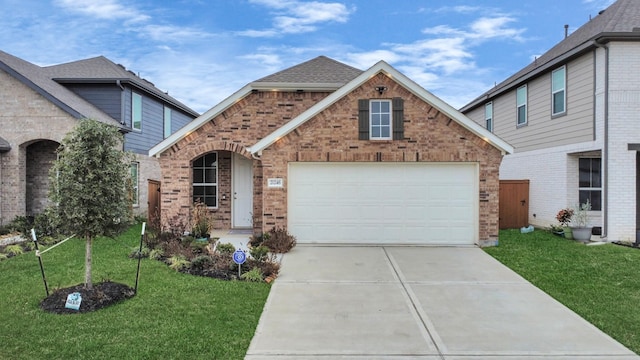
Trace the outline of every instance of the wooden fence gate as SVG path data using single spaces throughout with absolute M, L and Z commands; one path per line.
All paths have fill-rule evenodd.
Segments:
M 499 199 L 499 225 L 500 229 L 508 229 L 519 228 L 529 226 L 528 220 L 529 206 L 529 180 L 500 180 Z
M 161 182 L 153 180 L 148 180 L 148 220 L 149 226 L 160 226 L 161 199 L 161 192 L 160 188 Z

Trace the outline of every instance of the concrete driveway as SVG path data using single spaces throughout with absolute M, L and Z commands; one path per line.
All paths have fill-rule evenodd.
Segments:
M 283 258 L 280 277 L 274 283 L 245 360 L 283 359 L 399 359 L 529 359 L 638 359 L 635 354 L 489 256 L 480 249 L 472 247 L 329 247 L 300 245 Z

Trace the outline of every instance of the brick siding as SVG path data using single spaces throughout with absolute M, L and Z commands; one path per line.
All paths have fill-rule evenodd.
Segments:
M 496 243 L 498 236 L 498 218 L 499 168 L 502 157 L 500 151 L 444 115 L 386 76 L 380 73 L 265 150 L 259 160 L 254 160 L 254 230 L 258 232 L 277 226 L 287 226 L 287 181 L 288 163 L 298 161 L 341 162 L 479 162 L 479 237 L 481 245 Z M 319 93 L 294 93 L 258 92 L 250 95 L 163 153 L 160 159 L 163 179 L 163 220 L 165 224 L 173 217 L 187 214 L 190 208 L 190 162 L 204 153 L 217 150 L 238 153 L 250 159 L 244 148 L 252 145 L 327 95 Z M 404 139 L 385 141 L 358 140 L 358 99 L 402 97 L 404 101 Z M 222 216 L 218 226 L 229 226 L 230 222 L 225 217 L 229 205 L 221 202 L 221 208 L 211 211 Z M 280 189 L 266 188 L 266 178 L 283 178 L 286 186 Z M 381 97 L 375 89 L 376 85 L 385 85 L 388 89 Z

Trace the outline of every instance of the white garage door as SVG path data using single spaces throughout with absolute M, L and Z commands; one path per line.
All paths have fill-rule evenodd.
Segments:
M 288 192 L 288 229 L 302 243 L 417 244 L 475 244 L 478 237 L 478 172 L 476 163 L 297 163 L 289 163 Z

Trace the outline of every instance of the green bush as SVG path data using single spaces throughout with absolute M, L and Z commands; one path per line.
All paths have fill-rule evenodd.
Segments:
M 141 251 L 139 246 L 134 248 L 133 248 L 129 255 L 130 258 L 148 258 L 151 250 L 147 246 L 143 246 Z
M 24 253 L 24 251 L 21 245 L 17 244 L 12 244 L 14 245 L 9 245 L 5 247 L 4 252 L 5 254 L 12 255 L 19 255 Z
M 251 257 L 257 261 L 264 261 L 266 258 L 268 254 L 269 250 L 269 248 L 263 245 L 262 245 L 255 247 L 251 248 L 250 253 Z
M 234 246 L 232 244 L 228 243 L 224 243 L 222 244 L 218 244 L 216 249 L 217 249 L 218 252 L 223 255 L 229 255 L 233 254 L 236 250 Z
M 176 255 L 169 258 L 169 267 L 173 269 L 178 271 L 183 270 L 187 268 L 191 265 L 189 261 L 182 255 Z
M 204 255 L 199 255 L 192 259 L 191 263 L 191 267 L 197 269 L 204 269 L 209 267 L 213 264 L 213 260 L 210 256 Z
M 152 249 L 149 254 L 149 258 L 156 260 L 160 260 L 164 257 L 164 253 L 163 249 L 159 248 L 154 248 L 156 249 Z
M 249 271 L 244 273 L 239 277 L 243 280 L 251 282 L 261 282 L 265 279 L 263 279 L 263 275 L 261 271 L 258 267 L 254 267 Z

